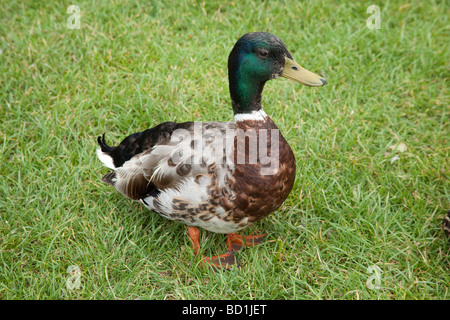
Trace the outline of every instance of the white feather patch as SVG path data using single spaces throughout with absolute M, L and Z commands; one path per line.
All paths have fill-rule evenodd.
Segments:
M 101 151 L 101 148 L 98 148 L 96 152 L 97 152 L 97 155 L 100 160 L 104 165 L 105 166 L 111 169 L 116 169 L 115 165 L 114 165 L 112 157 Z
M 236 114 L 234 117 L 235 122 L 238 122 L 246 120 L 264 120 L 267 118 L 267 114 L 263 111 L 265 110 L 259 109 L 261 110 L 253 111 L 250 113 L 248 113 Z

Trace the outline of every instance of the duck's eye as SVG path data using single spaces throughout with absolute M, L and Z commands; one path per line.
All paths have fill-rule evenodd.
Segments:
M 265 57 L 268 55 L 268 51 L 264 49 L 263 49 L 259 50 L 259 52 L 260 56 Z

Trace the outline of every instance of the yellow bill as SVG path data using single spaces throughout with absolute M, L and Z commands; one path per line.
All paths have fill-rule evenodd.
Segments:
M 280 75 L 287 78 L 298 82 L 307 86 L 316 87 L 325 85 L 326 82 L 325 79 L 316 74 L 309 71 L 301 67 L 298 63 L 291 59 L 285 57 L 285 66 L 282 74 Z

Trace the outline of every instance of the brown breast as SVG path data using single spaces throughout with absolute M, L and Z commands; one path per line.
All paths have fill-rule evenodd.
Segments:
M 224 197 L 221 204 L 225 210 L 232 210 L 232 220 L 237 222 L 248 216 L 248 222 L 252 223 L 263 218 L 280 207 L 288 196 L 294 184 L 296 167 L 295 158 L 289 145 L 282 135 L 278 128 L 268 116 L 264 121 L 247 120 L 236 122 L 236 135 L 234 143 L 234 160 L 235 166 L 233 174 L 229 182 L 231 189 L 235 196 L 231 202 Z

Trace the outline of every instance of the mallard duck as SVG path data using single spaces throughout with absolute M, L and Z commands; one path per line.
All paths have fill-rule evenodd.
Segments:
M 290 146 L 272 120 L 261 108 L 261 96 L 266 81 L 282 76 L 311 87 L 322 86 L 326 83 L 322 77 L 304 69 L 294 60 L 281 39 L 272 34 L 261 31 L 243 35 L 233 47 L 228 60 L 228 75 L 234 121 L 226 122 L 186 122 L 182 123 L 166 122 L 141 132 L 131 134 L 114 148 L 106 143 L 104 134 L 97 139 L 100 147 L 97 151 L 98 156 L 105 166 L 113 170 L 102 177 L 102 181 L 111 185 L 124 196 L 141 203 L 149 209 L 168 219 L 186 223 L 195 254 L 200 252 L 198 227 L 213 232 L 227 234 L 227 253 L 213 257 L 202 257 L 202 261 L 215 268 L 222 267 L 228 268 L 237 264 L 233 253 L 243 247 L 260 243 L 266 234 L 245 236 L 236 233 L 262 219 L 278 209 L 290 194 L 296 176 L 296 161 Z

